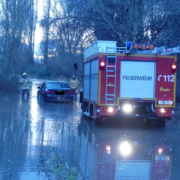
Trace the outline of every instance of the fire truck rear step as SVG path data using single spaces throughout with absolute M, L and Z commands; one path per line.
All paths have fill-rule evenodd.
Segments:
M 115 68 L 117 66 L 107 66 L 110 67 L 114 67 Z
M 107 100 L 112 101 L 110 100 L 114 101 L 114 98 L 107 98 Z
M 106 85 L 109 86 L 113 86 L 114 87 L 116 85 Z
M 107 77 L 117 77 L 114 75 L 107 75 Z
M 108 58 L 115 58 L 114 55 L 109 55 Z
M 115 72 L 115 70 L 108 70 L 105 72 Z
M 89 117 L 90 117 L 90 113 L 88 112 L 83 112 L 83 114 Z

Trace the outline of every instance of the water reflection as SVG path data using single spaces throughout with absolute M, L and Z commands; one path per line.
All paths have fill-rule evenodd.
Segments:
M 0 172 L 1 179 L 8 179 L 12 177 L 15 179 L 19 179 L 19 171 L 17 171 L 17 168 L 21 170 L 23 168 L 27 154 L 28 143 L 28 137 L 29 131 L 28 133 L 29 125 L 28 120 L 29 118 L 27 109 L 29 109 L 29 103 L 23 101 L 17 105 L 20 98 L 12 95 L 7 96 L 6 94 L 2 96 L 1 95 L 0 114 L 1 119 L 0 122 L 0 130 L 1 128 L 0 135 L 0 148 L 1 152 L 0 159 L 0 166 L 1 174 Z M 16 102 L 16 106 L 14 106 L 14 102 Z
M 121 144 L 119 146 L 120 153 L 125 157 L 131 154 L 132 150 L 132 145 L 127 141 L 123 141 L 125 142 L 121 142 Z
M 81 180 L 89 179 L 90 180 L 168 180 L 170 179 L 172 159 L 172 146 L 170 142 L 166 137 L 164 139 L 165 133 L 158 132 L 152 136 L 149 132 L 143 131 L 139 132 L 135 130 L 124 131 L 111 128 L 109 130 L 101 128 L 93 128 L 87 123 L 83 121 L 81 126 L 82 130 L 81 130 L 80 171 Z
M 36 81 L 33 82 L 31 95 L 29 99 L 21 98 L 21 95 L 12 95 L 8 94 L 0 95 L 1 99 L 0 104 L 0 118 L 1 116 L 0 125 L 0 180 L 7 180 L 11 179 L 16 180 L 43 180 L 47 179 L 46 175 L 41 171 L 42 163 L 40 160 L 43 158 L 44 162 L 50 158 L 56 152 L 61 152 L 62 156 L 61 162 L 67 162 L 76 167 L 78 165 L 79 145 L 78 126 L 81 115 L 79 105 L 76 103 L 70 104 L 39 102 L 38 103 L 36 98 L 37 88 Z
M 40 170 L 43 166 L 43 162 L 48 161 L 56 153 L 62 153 L 61 162 L 68 162 L 69 165 L 79 170 L 79 180 L 110 180 L 144 180 L 148 179 L 155 180 L 169 180 L 172 166 L 173 177 L 172 180 L 179 180 L 179 164 L 180 160 L 179 151 L 179 131 L 180 127 L 173 124 L 165 130 L 151 130 L 118 128 L 110 127 L 95 127 L 91 121 L 87 121 L 84 117 L 81 117 L 81 111 L 78 101 L 71 104 L 60 103 L 40 102 L 36 100 L 37 86 L 42 82 L 33 81 L 32 91 L 29 99 L 21 99 L 21 95 L 10 95 L 8 94 L 0 95 L 1 100 L 0 103 L 0 180 L 44 180 L 48 179 L 45 173 Z M 174 146 L 173 150 L 171 153 L 171 146 Z M 51 179 L 57 179 L 51 177 Z M 174 153 L 172 157 L 172 152 Z

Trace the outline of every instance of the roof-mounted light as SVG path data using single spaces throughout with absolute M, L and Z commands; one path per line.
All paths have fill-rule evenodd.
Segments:
M 149 44 L 149 50 L 154 50 L 155 46 L 153 44 Z
M 146 50 L 147 49 L 147 45 L 145 44 L 141 44 L 141 48 L 142 50 Z
M 139 48 L 139 44 L 137 43 L 136 42 L 133 46 L 134 49 L 138 50 Z

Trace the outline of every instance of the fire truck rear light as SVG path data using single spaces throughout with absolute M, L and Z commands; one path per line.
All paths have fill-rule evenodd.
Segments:
M 173 105 L 175 103 L 172 101 L 160 101 L 162 100 L 158 101 L 158 104 L 161 105 Z
M 107 111 L 110 113 L 113 113 L 114 110 L 113 107 L 108 107 Z
M 104 111 L 109 113 L 113 113 L 114 112 L 114 108 L 112 107 L 104 107 Z
M 111 153 L 111 146 L 110 145 L 106 145 L 106 153 L 109 154 Z
M 100 63 L 100 70 L 105 70 L 106 66 L 106 64 L 104 60 L 101 60 Z
M 158 110 L 160 111 L 158 112 L 162 113 L 166 113 L 166 110 L 163 108 L 162 108 Z
M 111 149 L 111 148 L 108 144 L 106 147 L 106 151 L 110 151 Z
M 105 67 L 105 62 L 102 61 L 100 65 L 101 67 Z
M 163 148 L 159 148 L 158 151 L 159 155 L 160 154 L 165 150 Z
M 175 72 L 177 68 L 177 66 L 176 62 L 172 62 L 172 66 L 171 69 L 172 67 L 172 72 Z
M 172 64 L 172 69 L 175 70 L 176 69 L 176 65 L 174 64 Z

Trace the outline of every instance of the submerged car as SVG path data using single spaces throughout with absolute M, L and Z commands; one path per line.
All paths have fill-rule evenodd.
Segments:
M 42 85 L 37 87 L 39 89 L 37 93 L 37 96 L 38 100 L 47 101 L 53 101 L 68 102 L 72 102 L 73 100 L 73 92 L 67 83 L 63 82 L 44 82 Z

